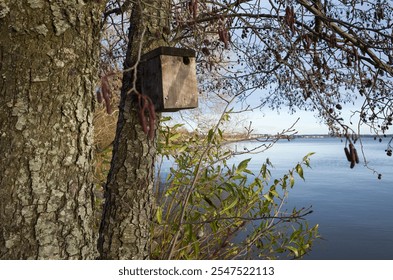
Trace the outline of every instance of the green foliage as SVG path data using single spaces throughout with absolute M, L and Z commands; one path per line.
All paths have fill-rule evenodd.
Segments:
M 310 250 L 314 239 L 318 237 L 318 226 L 310 228 L 302 218 L 312 212 L 308 209 L 302 209 L 289 212 L 281 211 L 288 195 L 288 188 L 294 187 L 296 175 L 304 180 L 303 166 L 309 167 L 309 158 L 312 154 L 305 156 L 302 161 L 281 178 L 272 180 L 270 170 L 272 163 L 267 159 L 256 175 L 249 170 L 250 158 L 231 165 L 228 160 L 235 155 L 223 142 L 222 131 L 214 128 L 205 135 L 182 133 L 178 132 L 179 124 L 172 127 L 162 125 L 158 150 L 161 157 L 161 165 L 163 160 L 170 160 L 174 163 L 164 183 L 157 183 L 156 192 L 157 205 L 154 224 L 152 230 L 153 235 L 151 255 L 152 259 L 164 259 L 169 257 L 175 259 L 233 259 L 262 258 L 266 259 L 285 258 L 299 258 Z

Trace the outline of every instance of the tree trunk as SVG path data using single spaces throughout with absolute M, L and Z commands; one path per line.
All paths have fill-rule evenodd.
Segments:
M 149 258 L 150 233 L 154 201 L 152 192 L 154 176 L 154 166 L 156 151 L 156 139 L 149 140 L 147 135 L 143 132 L 138 115 L 138 111 L 135 105 L 135 91 L 131 91 L 134 80 L 134 71 L 129 71 L 138 61 L 138 53 L 141 48 L 144 53 L 157 47 L 168 44 L 163 39 L 163 30 L 167 25 L 169 6 L 170 0 L 149 0 L 139 4 L 134 4 L 129 33 L 129 44 L 124 69 L 123 84 L 120 103 L 119 118 L 113 152 L 113 157 L 105 192 L 105 202 L 98 247 L 102 259 L 145 259 Z M 159 119 L 158 113 L 155 120 Z
M 94 1 L 64 0 L 60 1 L 44 0 L 30 0 L 24 1 L 0 0 L 0 187 L 0 259 L 96 259 L 96 236 L 94 227 L 93 212 L 94 200 L 92 178 L 93 156 L 93 110 L 99 52 L 99 33 L 102 5 Z

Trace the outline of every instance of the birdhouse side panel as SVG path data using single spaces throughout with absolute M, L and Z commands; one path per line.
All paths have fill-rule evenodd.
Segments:
M 158 56 L 146 61 L 143 63 L 142 78 L 142 93 L 150 97 L 153 102 L 155 106 L 155 111 L 161 111 L 164 109 L 163 96 L 163 87 L 162 82 L 163 84 L 162 70 L 160 57 Z
M 185 109 L 196 108 L 198 105 L 198 96 L 196 70 L 195 57 L 190 57 L 174 56 L 160 55 L 161 62 L 163 97 L 163 111 L 175 111 Z

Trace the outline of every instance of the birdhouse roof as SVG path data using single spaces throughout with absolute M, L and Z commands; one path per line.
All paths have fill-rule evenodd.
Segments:
M 159 47 L 147 53 L 142 56 L 141 60 L 144 61 L 151 59 L 157 56 L 164 55 L 172 56 L 189 57 L 195 57 L 196 52 L 195 51 L 195 50 L 183 48 L 167 47 Z

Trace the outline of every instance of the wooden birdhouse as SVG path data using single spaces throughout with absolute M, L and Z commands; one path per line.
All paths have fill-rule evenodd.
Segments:
M 165 112 L 172 112 L 187 109 L 196 108 L 198 105 L 198 95 L 196 73 L 195 50 L 169 47 L 159 47 L 141 57 L 141 72 L 142 92 L 150 97 L 154 103 L 156 111 Z

